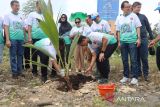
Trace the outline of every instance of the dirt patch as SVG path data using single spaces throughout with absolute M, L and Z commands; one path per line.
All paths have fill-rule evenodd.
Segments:
M 91 82 L 96 80 L 94 79 L 90 76 L 88 76 L 81 74 L 75 74 L 75 73 L 71 75 L 70 74 L 69 79 L 70 84 L 71 82 L 72 90 L 78 90 L 83 87 L 83 85 L 87 82 Z M 60 85 L 56 88 L 60 91 L 62 91 L 66 92 L 71 91 L 71 89 L 70 91 L 68 85 L 67 87 L 67 82 L 63 79 L 58 79 L 57 82 L 58 80 Z

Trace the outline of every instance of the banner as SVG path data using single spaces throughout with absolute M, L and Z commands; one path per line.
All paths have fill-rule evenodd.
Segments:
M 98 4 L 97 2 L 97 11 L 102 19 L 115 21 L 118 15 L 119 11 L 119 0 L 97 0 Z

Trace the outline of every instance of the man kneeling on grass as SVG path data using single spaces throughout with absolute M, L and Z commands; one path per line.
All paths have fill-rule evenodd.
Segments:
M 92 54 L 92 57 L 91 62 L 87 70 L 85 71 L 87 72 L 91 72 L 95 62 L 96 62 L 97 68 L 101 75 L 101 78 L 97 81 L 100 83 L 104 83 L 108 81 L 109 72 L 110 72 L 109 58 L 113 53 L 116 50 L 117 46 L 117 42 L 116 38 L 112 35 L 107 34 L 103 33 L 96 32 L 92 32 L 88 35 L 82 36 L 81 35 L 78 41 L 78 44 L 82 46 L 88 46 L 88 47 L 90 50 Z

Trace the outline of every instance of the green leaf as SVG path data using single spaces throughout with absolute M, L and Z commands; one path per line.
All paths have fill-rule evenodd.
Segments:
M 48 0 L 48 10 L 49 10 L 52 17 L 53 17 L 53 13 L 51 1 L 52 0 Z

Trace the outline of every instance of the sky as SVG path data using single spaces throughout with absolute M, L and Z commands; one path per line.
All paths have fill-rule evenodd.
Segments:
M 71 13 L 78 12 L 78 11 L 83 12 L 88 14 L 95 13 L 97 10 L 97 0 L 51 0 L 53 5 L 54 14 L 55 16 L 53 17 L 56 17 L 60 9 L 62 13 L 66 13 L 69 17 Z M 157 23 L 160 19 L 160 13 L 159 15 L 158 11 L 154 11 L 154 9 L 158 6 L 158 2 L 160 2 L 160 0 L 128 0 L 131 4 L 136 1 L 138 1 L 142 3 L 142 8 L 141 13 L 146 15 L 150 23 L 152 23 L 152 26 Z M 10 6 L 10 1 L 12 0 L 0 0 L 0 16 L 2 16 L 10 12 L 11 11 Z M 24 3 L 28 0 L 19 0 L 21 7 L 22 8 Z M 124 0 L 120 0 L 120 5 L 121 3 Z M 119 15 L 121 13 L 122 13 L 120 9 Z

